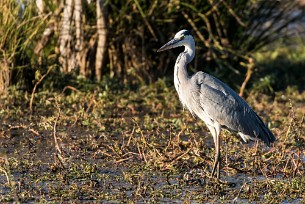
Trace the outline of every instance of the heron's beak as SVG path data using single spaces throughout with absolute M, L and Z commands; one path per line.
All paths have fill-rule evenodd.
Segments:
M 174 48 L 176 43 L 180 41 L 181 40 L 173 39 L 171 40 L 160 48 L 160 49 L 157 50 L 157 52 L 159 52 L 173 48 Z

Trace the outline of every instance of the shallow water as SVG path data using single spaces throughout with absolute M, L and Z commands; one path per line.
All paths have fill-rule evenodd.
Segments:
M 288 182 L 288 179 L 279 174 L 274 178 L 269 178 L 262 175 L 254 175 L 250 173 L 233 173 L 223 168 L 221 175 L 222 180 L 232 184 L 217 183 L 215 179 L 209 179 L 210 167 L 205 166 L 192 169 L 183 169 L 178 171 L 154 169 L 140 158 L 136 150 L 132 150 L 131 159 L 126 155 L 121 162 L 117 163 L 116 151 L 121 151 L 120 149 L 111 151 L 104 148 L 124 139 L 119 135 L 106 136 L 102 134 L 97 135 L 83 128 L 69 130 L 62 128 L 57 133 L 62 155 L 58 154 L 55 149 L 52 129 L 40 132 L 40 135 L 36 135 L 22 129 L 14 129 L 6 132 L 1 139 L 1 149 L 0 201 L 5 202 L 19 201 L 24 202 L 35 202 L 43 200 L 48 202 L 55 201 L 80 201 L 87 202 L 98 201 L 108 203 L 118 203 L 132 201 L 139 203 L 151 202 L 174 203 L 182 203 L 187 202 L 194 203 L 203 202 L 212 203 L 217 202 L 246 203 L 263 201 L 268 192 L 256 186 L 273 184 L 271 182 Z M 283 200 L 283 203 L 300 203 L 301 198 Z M 256 194 L 255 199 L 246 197 L 247 193 L 251 195 Z M 304 163 L 304 156 L 302 152 L 301 158 Z M 184 142 L 189 141 L 186 136 Z M 267 151 L 264 146 L 262 151 Z M 8 180 L 4 173 L 8 174 Z M 242 162 L 240 168 L 244 167 Z M 230 153 L 224 156 L 229 157 Z

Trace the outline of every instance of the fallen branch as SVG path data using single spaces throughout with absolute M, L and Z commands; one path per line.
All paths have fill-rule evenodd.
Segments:
M 72 90 L 78 93 L 81 93 L 81 91 L 76 88 L 72 86 L 65 86 L 62 92 L 60 93 L 62 94 L 68 89 Z
M 246 88 L 246 85 L 250 79 L 253 71 L 254 65 L 254 61 L 252 57 L 249 57 L 248 61 L 247 72 L 246 77 L 240 89 L 239 96 L 242 97 L 244 92 L 245 86 Z
M 41 77 L 35 84 L 31 95 L 30 104 L 30 108 L 31 114 L 33 110 L 32 107 L 33 101 L 35 92 L 36 92 L 37 87 L 42 81 L 49 73 L 53 68 L 53 66 L 49 68 L 45 74 L 41 76 Z
M 31 132 L 38 136 L 40 135 L 38 131 L 37 131 L 32 128 L 28 127 L 24 125 L 19 125 L 15 126 L 8 126 L 11 127 L 7 130 L 18 129 L 26 129 Z
M 53 134 L 55 146 L 55 148 L 60 155 L 62 154 L 62 153 L 58 144 L 57 138 L 56 135 L 56 131 L 57 123 L 60 117 L 60 113 L 61 113 L 59 105 L 57 102 L 57 100 L 55 100 L 57 109 L 58 109 L 58 114 L 55 121 L 53 128 Z

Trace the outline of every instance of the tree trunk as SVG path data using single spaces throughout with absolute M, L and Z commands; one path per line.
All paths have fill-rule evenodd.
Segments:
M 72 26 L 73 6 L 73 0 L 66 0 L 64 7 L 63 15 L 62 18 L 61 22 L 62 22 L 61 28 L 60 39 L 60 53 L 61 55 L 59 59 L 61 64 L 62 64 L 62 72 L 66 73 L 70 72 L 76 68 L 76 57 L 74 52 L 72 49 L 73 45 Z
M 9 63 L 7 60 L 8 59 L 3 58 L 2 60 L 1 58 L 0 65 L 0 93 L 2 93 L 6 92 L 8 87 L 9 87 L 10 77 L 10 73 L 11 75 Z
M 95 70 L 96 80 L 99 81 L 101 80 L 102 74 L 102 67 L 104 59 L 104 56 L 106 48 L 107 33 L 105 16 L 104 1 L 105 0 L 97 0 L 97 27 L 98 39 L 96 55 Z
M 44 4 L 43 0 L 36 0 L 36 4 L 39 15 L 43 15 L 44 13 Z
M 82 11 L 82 0 L 74 0 L 74 16 L 75 26 L 76 42 L 75 46 L 77 65 L 80 71 L 80 75 L 85 76 L 85 78 L 87 74 L 86 65 L 85 60 L 86 62 L 86 53 L 84 49 L 84 34 L 83 30 Z

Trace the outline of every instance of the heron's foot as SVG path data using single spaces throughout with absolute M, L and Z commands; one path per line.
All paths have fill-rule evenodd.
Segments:
M 204 185 L 205 183 L 205 179 L 206 181 L 207 176 L 205 171 L 201 169 L 193 169 L 187 172 L 183 175 L 183 180 L 189 185 L 197 185 L 195 184 Z
M 229 187 L 234 188 L 236 185 L 236 183 L 232 182 L 227 182 L 229 181 L 222 180 L 218 178 L 212 177 L 211 175 L 210 179 L 213 180 L 214 183 L 222 184 L 223 185 L 227 185 Z
M 211 177 L 214 177 L 216 171 L 216 177 L 219 181 L 220 177 L 220 163 L 219 159 L 215 159 L 215 160 L 211 174 Z

